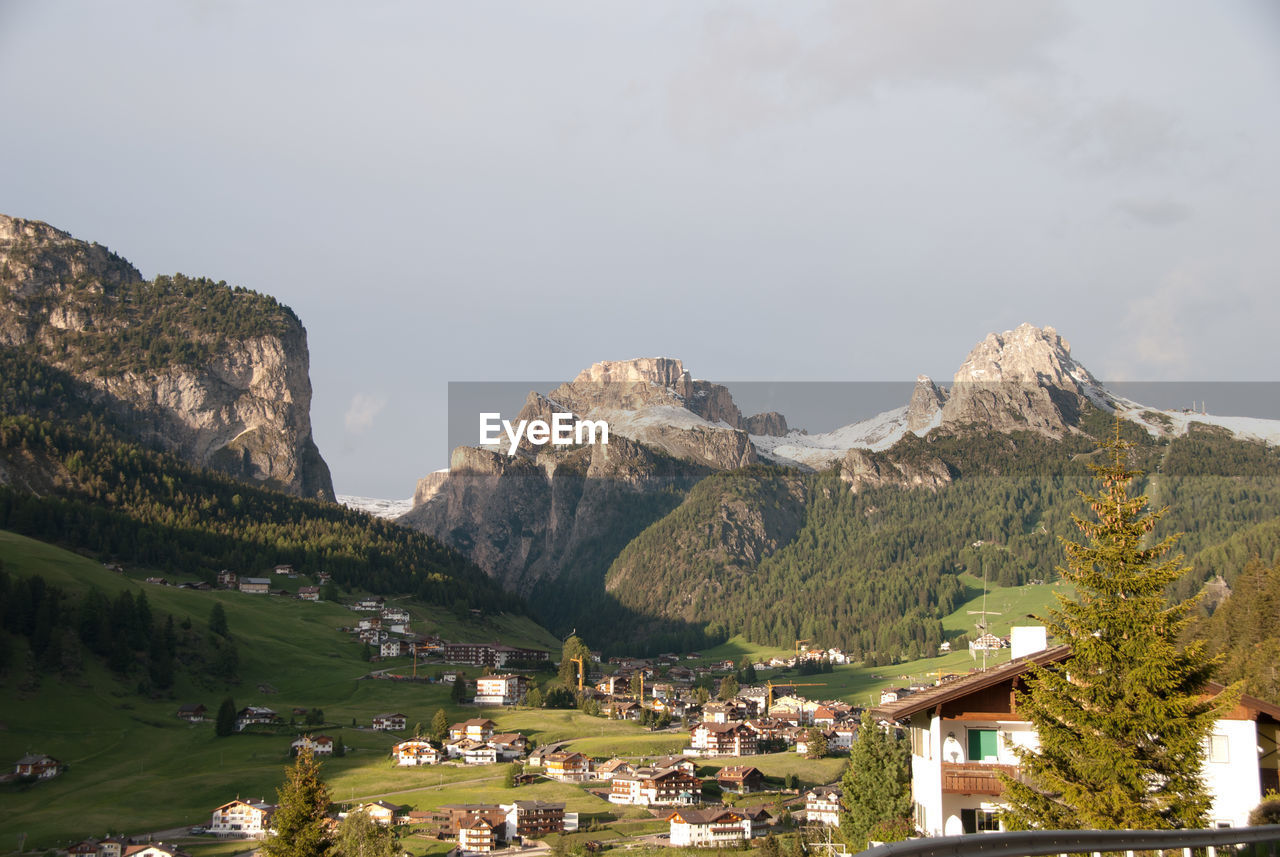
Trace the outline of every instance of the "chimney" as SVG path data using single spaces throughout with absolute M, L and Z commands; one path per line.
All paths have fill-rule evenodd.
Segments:
M 1047 648 L 1047 629 L 1041 625 L 1033 626 L 1015 626 L 1011 628 L 1011 659 L 1016 660 L 1042 651 Z

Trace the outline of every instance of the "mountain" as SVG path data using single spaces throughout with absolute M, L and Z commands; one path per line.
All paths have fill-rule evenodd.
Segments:
M 957 576 L 967 570 L 1007 585 L 1052 578 L 1061 559 L 1057 536 L 1070 537 L 1091 454 L 1119 415 L 1173 520 L 1190 525 L 1189 554 L 1209 556 L 1231 533 L 1275 517 L 1267 503 L 1280 500 L 1273 485 L 1251 486 L 1205 470 L 1194 450 L 1212 447 L 1211 461 L 1240 461 L 1244 476 L 1280 473 L 1275 448 L 1252 439 L 1280 437 L 1280 424 L 1155 410 L 1111 394 L 1072 354 L 1069 345 L 1053 328 L 1022 327 L 985 337 L 966 357 L 945 389 L 922 375 L 904 406 L 821 435 L 790 429 L 780 413 L 743 418 L 724 385 L 693 380 L 679 361 L 665 358 L 599 363 L 552 391 L 531 393 L 520 418 L 548 418 L 554 410 L 608 420 L 613 438 L 608 446 L 458 448 L 449 469 L 420 481 L 413 511 L 400 520 L 456 546 L 507 588 L 527 594 L 540 617 L 559 632 L 575 629 L 606 650 L 675 647 L 677 641 L 718 640 L 738 632 L 777 646 L 815 635 L 878 658 L 926 650 L 942 638 L 940 620 L 965 594 Z M 624 478 L 605 465 L 617 453 L 629 461 Z M 1196 587 L 1209 573 L 1198 564 L 1185 586 Z
M 84 384 L 81 391 L 112 414 L 117 424 L 144 445 L 169 451 L 191 463 L 300 496 L 335 499 L 329 470 L 313 440 L 310 419 L 311 390 L 306 332 L 295 313 L 272 298 L 225 284 L 178 275 L 146 281 L 130 263 L 100 245 L 83 242 L 45 223 L 0 215 L 0 346 L 13 348 L 66 372 Z

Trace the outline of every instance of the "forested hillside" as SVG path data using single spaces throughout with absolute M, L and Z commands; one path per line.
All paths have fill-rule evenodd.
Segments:
M 496 611 L 522 611 L 522 601 L 505 593 L 456 552 L 423 535 L 331 503 L 303 499 L 257 487 L 188 464 L 171 455 L 141 446 L 122 431 L 113 415 L 89 404 L 77 379 L 11 349 L 0 349 L 0 407 L 0 527 L 113 560 L 169 572 L 194 573 L 209 580 L 222 567 L 249 574 L 287 563 L 310 574 L 327 571 L 340 586 L 380 593 L 406 593 L 436 604 Z
M 1099 435 L 1112 429 L 1109 418 L 1095 412 L 1081 424 L 1089 431 L 1057 440 L 1030 433 L 1002 434 L 978 430 L 906 438 L 889 451 L 870 455 L 881 461 L 945 467 L 952 481 L 937 490 L 889 486 L 851 491 L 838 469 L 803 477 L 763 468 L 719 474 L 700 483 L 678 509 L 646 530 L 623 550 L 609 571 L 607 587 L 620 606 L 636 615 L 704 623 L 710 637 L 739 633 L 759 643 L 788 647 L 796 639 L 815 638 L 877 661 L 933 652 L 945 636 L 940 620 L 968 597 L 957 576 L 965 571 L 1005 586 L 1053 578 L 1062 558 L 1061 537 L 1078 537 L 1071 516 L 1086 514 L 1077 492 L 1089 486 L 1091 461 Z M 1231 581 L 1252 555 L 1272 556 L 1280 547 L 1280 456 L 1275 449 L 1230 438 L 1214 428 L 1196 427 L 1183 438 L 1159 439 L 1128 423 L 1122 433 L 1136 444 L 1137 465 L 1149 473 L 1140 488 L 1153 494 L 1153 505 L 1169 505 L 1161 531 L 1185 533 L 1181 544 L 1193 569 L 1179 587 L 1192 593 L 1217 573 Z M 743 521 L 798 521 L 798 527 L 761 527 L 755 552 L 719 548 L 734 541 Z M 783 479 L 800 484 L 779 491 Z

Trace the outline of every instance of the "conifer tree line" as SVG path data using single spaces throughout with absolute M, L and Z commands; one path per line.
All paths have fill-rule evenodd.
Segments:
M 9 635 L 27 645 L 33 665 L 45 671 L 69 675 L 82 673 L 86 656 L 99 658 L 118 678 L 136 680 L 140 692 L 165 692 L 173 686 L 177 669 L 186 669 L 199 681 L 235 682 L 239 665 L 239 652 L 227 629 L 222 605 L 218 603 L 204 633 L 187 616 L 176 622 L 173 615 L 154 612 L 144 591 L 123 590 L 111 598 L 95 587 L 82 591 L 68 591 L 50 584 L 38 575 L 22 577 L 9 574 L 0 562 L 0 655 L 0 672 L 10 667 L 15 655 Z

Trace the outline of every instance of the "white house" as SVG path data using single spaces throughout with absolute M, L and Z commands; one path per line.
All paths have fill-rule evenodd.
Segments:
M 439 751 L 428 741 L 420 739 L 413 739 L 393 745 L 392 754 L 398 766 L 414 766 L 435 764 L 440 761 Z
M 220 835 L 232 835 L 263 836 L 269 829 L 271 816 L 276 807 L 263 801 L 246 801 L 238 798 L 215 809 L 212 814 L 209 832 Z
M 1003 787 L 996 773 L 1017 774 L 1017 760 L 1011 746 L 1037 747 L 1035 728 L 1015 712 L 1014 693 L 1023 687 L 1023 676 L 1032 666 L 1061 662 L 1070 656 L 1070 646 L 1059 646 L 916 693 L 881 708 L 876 715 L 895 720 L 908 729 L 912 753 L 912 790 L 916 828 L 927 835 L 939 836 L 998 830 Z M 1280 784 L 1275 751 L 1264 753 L 1261 748 L 1274 748 L 1280 735 L 1280 707 L 1245 695 L 1234 709 L 1217 722 L 1208 743 L 1203 776 L 1213 800 L 1209 821 L 1215 826 L 1246 826 L 1248 814 L 1259 802 L 1265 790 Z M 1206 693 L 1217 693 L 1223 688 L 1212 684 L 1205 687 Z
M 395 657 L 399 657 L 402 653 L 402 641 L 398 639 L 390 639 L 381 643 L 380 648 L 380 656 L 384 658 Z
M 679 808 L 668 814 L 670 845 L 677 847 L 730 847 L 752 838 L 752 823 L 749 815 L 743 810 L 724 807 L 713 807 L 705 810 Z
M 330 736 L 322 735 L 313 736 L 309 735 L 303 735 L 292 742 L 292 747 L 295 752 L 300 752 L 304 750 L 309 750 L 316 756 L 333 754 L 335 747 L 334 739 Z
M 477 705 L 514 705 L 519 699 L 521 688 L 521 675 L 492 675 L 477 677 L 476 682 L 477 690 L 474 700 Z
M 805 793 L 805 818 L 808 823 L 829 826 L 840 826 L 840 812 L 842 808 L 842 793 L 840 788 L 835 786 L 823 786 Z

